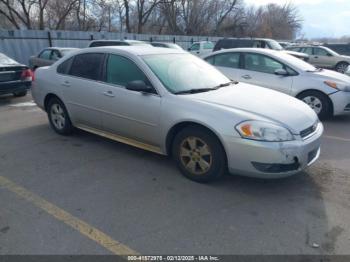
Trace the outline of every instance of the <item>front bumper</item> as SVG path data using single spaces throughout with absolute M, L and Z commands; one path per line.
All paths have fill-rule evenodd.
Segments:
M 17 80 L 19 81 L 12 81 L 4 82 L 0 82 L 0 95 L 7 94 L 9 94 L 24 91 L 30 89 L 31 85 L 31 82 L 29 81 L 23 81 Z
M 333 105 L 333 109 L 334 115 L 337 115 L 350 114 L 350 92 L 339 91 L 330 95 L 329 96 L 332 101 Z
M 230 173 L 240 175 L 263 178 L 278 178 L 290 176 L 300 172 L 307 167 L 313 164 L 318 158 L 320 154 L 320 139 L 323 132 L 323 125 L 319 123 L 315 132 L 303 140 L 299 135 L 294 141 L 280 142 L 265 142 L 250 140 L 234 137 L 226 137 L 224 142 L 228 160 L 228 168 Z

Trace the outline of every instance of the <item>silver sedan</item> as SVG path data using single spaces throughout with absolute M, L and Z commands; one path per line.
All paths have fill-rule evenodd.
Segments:
M 212 53 L 204 58 L 207 61 L 216 67 L 229 78 L 247 83 L 261 86 L 285 93 L 295 97 L 307 103 L 318 115 L 321 119 L 334 115 L 350 114 L 350 77 L 333 71 L 317 68 L 303 61 L 292 56 L 278 51 L 265 49 L 243 48 L 239 49 L 225 49 L 227 50 Z
M 165 155 L 172 155 L 181 171 L 186 177 L 199 182 L 206 182 L 217 179 L 227 172 L 235 174 L 266 178 L 275 178 L 288 176 L 299 172 L 316 161 L 320 153 L 320 138 L 323 132 L 323 127 L 314 111 L 304 103 L 294 98 L 278 92 L 246 84 L 233 82 L 208 63 L 184 51 L 173 49 L 162 49 L 142 46 L 137 47 L 113 47 L 91 48 L 72 53 L 50 67 L 38 68 L 32 92 L 36 103 L 47 112 L 51 126 L 58 134 L 69 135 L 74 127 L 134 146 Z

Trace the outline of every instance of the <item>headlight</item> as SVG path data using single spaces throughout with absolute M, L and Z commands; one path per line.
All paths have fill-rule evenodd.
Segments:
M 236 129 L 240 134 L 243 138 L 255 140 L 266 141 L 276 142 L 283 141 L 290 141 L 295 139 L 289 130 L 281 126 L 272 123 L 260 121 L 247 121 L 237 124 Z

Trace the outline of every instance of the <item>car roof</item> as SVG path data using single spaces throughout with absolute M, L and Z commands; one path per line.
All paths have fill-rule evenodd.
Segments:
M 99 51 L 106 52 L 110 52 L 121 51 L 125 53 L 129 53 L 138 56 L 148 55 L 165 54 L 187 54 L 189 53 L 183 50 L 177 49 L 175 49 L 157 48 L 150 45 L 145 45 L 143 46 L 112 46 L 96 47 L 80 50 L 82 51 L 78 53 L 93 52 Z
M 44 50 L 77 50 L 80 48 L 68 47 L 48 47 L 46 48 L 42 49 Z
M 233 48 L 229 49 L 223 49 L 219 51 L 213 52 L 207 55 L 206 57 L 208 57 L 214 54 L 224 53 L 231 52 L 251 52 L 265 54 L 270 54 L 275 55 L 281 52 L 281 51 L 269 49 L 261 48 Z
M 251 41 L 260 40 L 271 41 L 274 39 L 266 38 L 248 38 L 250 37 L 242 38 L 232 38 L 229 37 L 221 39 L 218 41 L 227 40 L 253 40 Z

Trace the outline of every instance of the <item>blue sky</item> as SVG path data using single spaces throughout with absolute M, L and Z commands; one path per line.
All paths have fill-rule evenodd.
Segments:
M 306 38 L 329 37 L 333 37 L 350 36 L 350 0 L 280 0 L 245 0 L 245 3 L 249 5 L 255 5 L 257 6 L 272 3 L 280 4 L 291 3 L 298 7 L 300 14 L 304 21 L 303 24 L 303 28 L 301 32 L 304 33 Z

